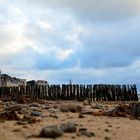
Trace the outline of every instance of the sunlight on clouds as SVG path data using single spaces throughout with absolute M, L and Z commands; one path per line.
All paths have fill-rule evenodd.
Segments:
M 51 24 L 50 24 L 46 21 L 40 21 L 38 22 L 41 28 L 47 30 L 52 30 L 53 29 Z
M 58 60 L 62 60 L 60 61 L 67 59 L 70 55 L 71 53 L 72 55 L 73 51 L 72 49 L 64 50 L 60 49 L 56 52 Z
M 15 15 L 19 16 L 23 15 L 23 14 L 22 10 L 17 7 L 11 6 L 10 9 Z
M 76 44 L 74 45 L 80 46 L 81 44 L 80 40 L 80 36 L 81 34 L 85 34 L 86 33 L 86 29 L 83 29 L 85 28 L 80 25 L 76 24 L 76 26 L 75 24 L 73 28 L 68 35 L 64 37 L 65 39 L 66 40 L 70 42 Z

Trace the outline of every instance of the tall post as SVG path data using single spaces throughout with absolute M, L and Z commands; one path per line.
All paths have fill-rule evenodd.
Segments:
M 1 69 L 0 72 L 0 88 L 2 86 L 1 77 Z

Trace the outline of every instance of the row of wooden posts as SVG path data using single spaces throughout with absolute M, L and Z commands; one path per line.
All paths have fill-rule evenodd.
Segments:
M 63 84 L 61 85 L 55 85 L 41 86 L 35 85 L 37 86 L 32 86 L 12 87 L 0 87 L 0 98 L 5 99 L 12 96 L 12 97 L 16 99 L 18 97 L 26 95 L 31 96 L 32 100 L 46 99 L 47 100 L 76 100 L 81 101 L 87 99 L 91 100 L 92 101 L 137 101 L 138 99 L 138 97 L 136 85 L 104 85 L 106 84 L 87 85 L 69 84 L 70 85 Z

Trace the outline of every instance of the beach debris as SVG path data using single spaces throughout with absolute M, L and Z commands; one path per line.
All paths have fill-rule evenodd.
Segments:
M 0 114 L 0 119 L 3 120 L 20 120 L 20 119 L 16 112 L 12 110 L 8 110 L 10 111 L 5 111 L 1 113 Z
M 132 113 L 131 112 L 131 107 L 129 105 L 121 104 L 119 105 L 115 108 L 103 113 L 103 115 L 107 116 L 116 117 L 120 117 L 133 118 L 134 117 Z
M 28 103 L 32 102 L 32 100 L 31 96 L 24 95 L 26 96 L 19 96 L 16 100 L 17 103 L 22 103 L 20 104 Z
M 50 125 L 52 126 L 47 126 L 43 127 L 40 133 L 40 137 L 51 138 L 56 138 L 62 136 L 64 132 L 63 131 L 61 128 L 56 125 Z
M 22 107 L 21 105 L 10 105 L 12 106 L 5 107 L 5 109 L 3 110 L 8 111 L 19 111 L 23 108 Z
M 20 120 L 27 122 L 31 124 L 34 123 L 38 122 L 40 121 L 35 118 L 31 116 L 24 115 L 22 119 Z

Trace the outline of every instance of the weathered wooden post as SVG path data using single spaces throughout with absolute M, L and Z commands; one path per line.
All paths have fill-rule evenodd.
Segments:
M 77 98 L 76 98 L 78 101 L 79 97 L 79 85 L 78 84 L 76 85 L 77 91 Z
M 76 85 L 74 84 L 72 88 L 72 100 L 75 100 L 76 89 Z

